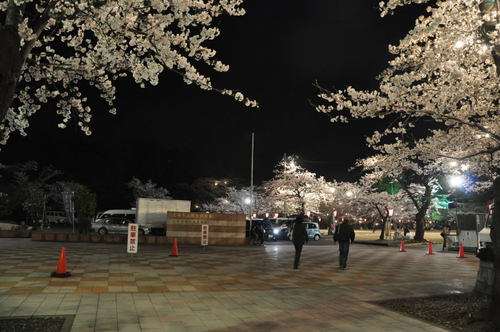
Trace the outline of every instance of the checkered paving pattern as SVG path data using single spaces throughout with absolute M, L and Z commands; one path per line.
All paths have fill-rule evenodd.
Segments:
M 356 287 L 359 291 L 366 287 L 391 285 L 418 281 L 431 284 L 435 281 L 455 282 L 458 286 L 464 280 L 474 280 L 479 261 L 471 255 L 464 259 L 457 259 L 454 253 L 438 253 L 426 257 L 424 247 L 412 248 L 406 253 L 400 253 L 397 248 L 357 245 L 351 247 L 347 271 L 338 270 L 338 249 L 332 245 L 305 246 L 302 255 L 302 262 L 299 270 L 292 270 L 294 250 L 291 244 L 268 244 L 263 247 L 209 247 L 205 249 L 194 247 L 180 248 L 180 257 L 169 257 L 170 247 L 142 245 L 136 255 L 127 254 L 125 245 L 117 244 L 66 243 L 67 268 L 73 276 L 63 279 L 49 277 L 57 266 L 61 243 L 32 242 L 28 240 L 0 239 L 0 294 L 62 294 L 111 293 L 115 294 L 138 293 L 218 292 L 227 291 L 263 291 L 292 289 L 320 289 L 326 287 Z M 404 296 L 410 296 L 413 290 L 408 288 Z

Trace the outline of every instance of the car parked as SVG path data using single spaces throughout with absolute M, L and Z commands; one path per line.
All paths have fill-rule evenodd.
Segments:
M 313 239 L 316 241 L 320 240 L 321 236 L 319 225 L 317 222 L 304 222 L 304 223 L 308 236 L 309 239 Z M 292 240 L 293 230 L 294 224 L 292 224 L 288 234 L 289 239 Z
M 128 234 L 128 224 L 135 221 L 128 218 L 112 217 L 108 218 L 104 218 L 98 219 L 93 222 L 91 226 L 92 230 L 96 232 L 101 235 L 110 234 Z M 148 228 L 143 227 L 139 225 L 139 235 L 146 235 L 150 232 Z

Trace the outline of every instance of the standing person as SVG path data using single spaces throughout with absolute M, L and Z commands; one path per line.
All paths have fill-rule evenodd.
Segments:
M 257 231 L 257 224 L 254 222 L 252 225 L 251 229 L 250 234 L 251 243 L 254 245 L 258 244 L 257 243 L 258 238 Z
M 450 228 L 448 224 L 446 222 L 443 227 L 442 232 L 440 234 L 443 238 L 443 244 L 442 251 L 445 251 L 447 244 L 447 235 L 449 234 L 450 230 Z
M 408 226 L 407 223 L 404 227 L 404 236 L 406 239 L 406 236 L 410 231 Z
M 264 228 L 262 222 L 260 222 L 257 227 L 257 231 L 258 239 L 259 244 L 262 245 L 264 244 Z
M 294 269 L 297 269 L 300 264 L 300 258 L 303 245 L 308 242 L 308 235 L 305 226 L 303 222 L 304 220 L 304 216 L 300 216 L 296 218 L 296 219 L 293 231 L 292 238 L 295 248 L 295 252 Z
M 339 267 L 344 270 L 347 268 L 347 262 L 349 250 L 349 245 L 354 242 L 355 236 L 354 230 L 350 224 L 348 219 L 344 219 L 340 225 L 338 225 L 334 234 L 334 242 L 339 242 Z

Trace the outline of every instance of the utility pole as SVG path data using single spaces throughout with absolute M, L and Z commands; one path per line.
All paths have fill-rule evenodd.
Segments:
M 250 227 L 252 223 L 253 205 L 254 201 L 253 194 L 253 185 L 254 157 L 254 132 L 252 132 L 251 137 L 251 164 L 250 171 L 251 169 L 250 176 L 250 222 Z

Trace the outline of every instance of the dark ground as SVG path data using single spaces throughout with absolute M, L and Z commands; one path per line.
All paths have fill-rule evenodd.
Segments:
M 377 302 L 375 303 L 404 314 L 419 319 L 424 320 L 452 331 L 475 332 L 493 332 L 495 330 L 489 322 L 483 321 L 476 318 L 479 311 L 487 306 L 487 297 L 469 293 L 464 294 L 454 294 L 430 297 L 390 300 Z
M 70 330 L 72 320 L 72 316 L 42 316 L 37 317 L 0 317 L 0 331 L 3 332 L 65 332 Z

